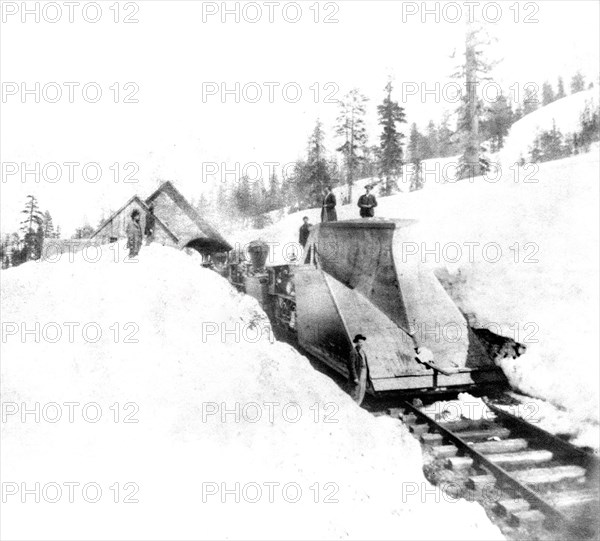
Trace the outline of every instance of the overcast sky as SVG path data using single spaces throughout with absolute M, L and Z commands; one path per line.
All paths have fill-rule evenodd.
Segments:
M 253 19 L 262 12 L 259 22 L 235 21 L 232 14 L 222 23 L 219 3 L 148 1 L 121 3 L 118 16 L 136 18 L 139 23 L 115 23 L 114 1 L 100 3 L 102 12 L 98 23 L 85 22 L 80 8 L 74 8 L 74 23 L 68 22 L 68 7 L 57 1 L 63 17 L 56 23 L 34 21 L 32 14 L 22 23 L 21 13 L 11 14 L 21 3 L 3 2 L 0 65 L 4 93 L 1 114 L 1 159 L 3 167 L 1 232 L 16 231 L 26 194 L 34 193 L 67 235 L 87 218 L 94 227 L 103 212 L 120 207 L 133 193 L 148 195 L 160 180 L 173 180 L 190 199 L 215 186 L 220 176 L 203 177 L 203 164 L 226 162 L 231 169 L 252 162 L 290 162 L 302 154 L 317 116 L 331 135 L 337 112 L 336 99 L 355 86 L 370 98 L 368 108 L 370 143 L 377 144 L 376 105 L 381 101 L 388 74 L 394 78 L 395 98 L 405 103 L 407 120 L 423 126 L 455 106 L 429 95 L 424 104 L 418 95 L 406 100 L 402 93 L 403 82 L 429 86 L 447 82 L 461 58 L 465 26 L 464 20 L 454 23 L 410 13 L 398 2 L 351 1 L 331 2 L 299 2 L 300 10 L 284 1 L 272 7 L 274 22 L 269 22 L 269 3 L 240 4 L 240 12 Z M 562 74 L 567 88 L 572 74 L 578 69 L 597 84 L 600 42 L 598 1 L 534 2 L 500 2 L 500 21 L 486 26 L 496 40 L 488 56 L 500 61 L 492 75 L 505 88 L 522 89 L 527 82 L 555 81 Z M 74 182 L 69 182 L 69 168 L 63 165 L 61 178 L 53 183 L 30 174 L 22 184 L 19 173 L 10 176 L 11 162 L 44 165 L 52 162 L 99 163 L 103 176 L 95 184 L 84 180 L 80 166 L 73 166 Z M 55 83 L 64 90 L 58 103 L 34 102 L 34 95 L 11 94 L 24 81 L 27 85 Z M 465 18 L 469 14 L 464 3 L 427 3 L 428 7 L 455 19 L 455 6 L 462 7 Z M 220 96 L 222 85 L 234 90 L 236 82 L 247 90 L 245 97 L 254 100 L 256 88 L 262 88 L 262 97 L 255 104 L 244 100 L 244 94 Z M 81 89 L 87 83 L 98 83 L 103 95 L 96 104 L 85 101 Z M 77 83 L 72 104 L 65 82 Z M 493 21 L 498 15 L 493 6 L 484 14 Z M 45 14 L 50 19 L 58 17 L 56 9 L 48 7 Z M 56 85 L 48 85 L 47 98 L 54 99 Z M 123 183 L 124 177 L 132 171 L 136 183 Z M 90 7 L 85 14 L 92 20 L 96 12 Z M 90 167 L 87 171 L 91 181 L 96 168 Z M 292 104 L 298 88 L 303 96 Z M 94 86 L 90 86 L 88 98 L 94 99 Z M 332 152 L 336 140 L 326 141 Z M 119 182 L 114 182 L 115 170 L 119 170 Z M 203 88 L 218 94 L 203 95 Z M 138 103 L 123 103 L 128 96 Z M 287 101 L 281 89 L 287 84 Z

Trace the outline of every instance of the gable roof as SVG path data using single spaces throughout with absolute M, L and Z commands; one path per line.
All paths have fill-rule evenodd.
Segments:
M 166 181 L 144 201 L 148 206 L 163 193 L 167 194 L 177 206 L 191 221 L 195 226 L 194 230 L 187 232 L 185 236 L 180 235 L 179 242 L 180 246 L 183 247 L 189 244 L 196 248 L 205 247 L 210 248 L 216 251 L 228 251 L 232 250 L 232 246 L 224 239 L 212 225 L 202 218 L 199 214 L 170 181 Z
M 144 201 L 137 195 L 132 196 L 123 206 L 102 223 L 98 229 L 92 234 L 91 239 L 95 237 L 132 203 L 137 203 L 143 211 L 149 212 L 149 205 L 163 193 L 167 195 L 173 202 L 176 208 L 180 210 L 192 224 L 192 228 L 187 228 L 183 231 L 174 231 L 161 220 L 155 211 L 154 213 L 156 224 L 165 231 L 174 243 L 181 248 L 188 246 L 201 251 L 220 252 L 232 250 L 232 246 L 220 235 L 214 227 L 203 219 L 171 182 L 167 180 Z
M 98 235 L 101 231 L 113 221 L 115 217 L 124 211 L 132 202 L 136 202 L 144 211 L 149 212 L 148 206 L 136 195 L 134 195 L 118 210 L 111 215 L 107 220 L 105 220 L 91 236 L 90 239 L 92 239 Z M 164 230 L 175 243 L 179 243 L 179 240 L 159 218 L 155 216 L 155 220 L 158 225 Z

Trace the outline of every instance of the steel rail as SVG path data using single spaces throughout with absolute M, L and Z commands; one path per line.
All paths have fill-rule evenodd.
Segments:
M 492 403 L 488 400 L 484 400 L 486 406 L 490 408 L 499 419 L 510 424 L 517 425 L 520 430 L 528 434 L 535 443 L 550 447 L 559 451 L 561 455 L 573 459 L 581 464 L 589 473 L 597 477 L 600 466 L 600 461 L 599 457 L 585 451 L 554 435 L 549 433 L 537 426 L 533 423 L 515 415 Z
M 481 453 L 476 451 L 465 441 L 454 433 L 447 429 L 423 412 L 408 402 L 404 402 L 402 406 L 413 414 L 418 418 L 424 421 L 431 427 L 449 441 L 455 444 L 459 449 L 467 454 L 479 465 L 487 469 L 502 485 L 510 487 L 520 494 L 532 507 L 536 508 L 545 514 L 564 523 L 569 522 L 565 515 L 543 499 L 541 495 L 519 481 L 508 472 L 501 467 L 491 461 Z

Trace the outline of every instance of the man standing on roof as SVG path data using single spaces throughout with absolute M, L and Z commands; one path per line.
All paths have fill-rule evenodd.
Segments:
M 142 243 L 142 232 L 140 222 L 140 211 L 136 209 L 131 212 L 131 220 L 128 224 L 126 229 L 127 239 L 127 247 L 129 250 L 129 257 L 132 258 L 137 256 L 140 250 Z
M 360 216 L 363 218 L 367 218 L 374 217 L 374 209 L 378 204 L 375 196 L 370 193 L 372 186 L 368 184 L 365 186 L 366 194 L 361 195 L 358 201 L 358 205 L 360 208 Z
M 324 196 L 322 205 L 321 220 L 322 222 L 326 222 L 337 221 L 336 204 L 336 199 L 331 189 L 331 186 L 326 186 L 324 192 Z
M 154 205 L 150 203 L 149 207 L 149 211 L 146 215 L 145 228 L 144 234 L 146 235 L 146 245 L 149 245 L 154 239 L 154 234 L 156 219 L 155 221 L 154 209 Z
M 348 380 L 350 395 L 360 406 L 365 396 L 367 379 L 367 356 L 363 349 L 363 345 L 366 340 L 365 336 L 361 334 L 357 334 L 354 338 L 353 342 L 355 345 L 350 354 L 348 361 L 349 380 Z

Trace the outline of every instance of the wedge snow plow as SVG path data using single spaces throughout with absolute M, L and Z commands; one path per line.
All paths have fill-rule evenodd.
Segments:
M 479 386 L 504 386 L 506 380 L 500 368 L 495 365 L 462 314 L 432 272 L 413 256 L 409 258 L 403 249 L 410 240 L 410 227 L 414 221 L 373 219 L 323 223 L 313 227 L 301 262 L 293 264 L 272 266 L 255 273 L 246 273 L 244 289 L 259 300 L 275 326 L 293 333 L 299 346 L 343 375 L 347 375 L 346 362 L 352 347 L 352 338 L 359 333 L 367 337 L 365 348 L 368 359 L 368 391 L 372 394 L 413 391 L 426 392 L 467 389 Z

